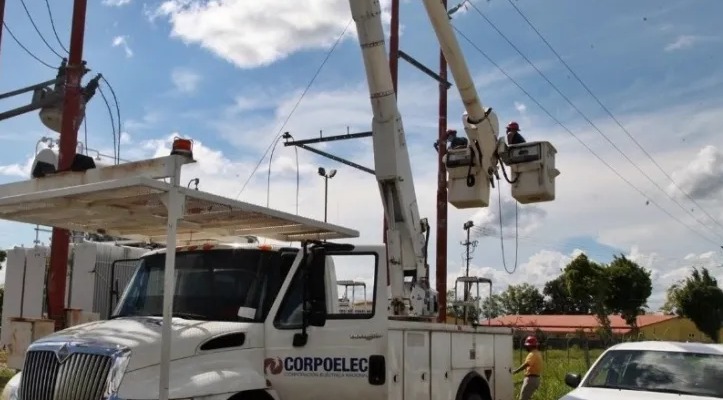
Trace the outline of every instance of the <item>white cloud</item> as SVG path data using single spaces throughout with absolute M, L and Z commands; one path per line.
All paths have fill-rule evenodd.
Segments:
M 197 44 L 241 68 L 253 68 L 267 65 L 283 59 L 295 52 L 308 50 L 325 49 L 331 47 L 351 19 L 348 2 L 335 0 L 269 0 L 262 2 L 221 0 L 212 2 L 204 2 L 196 0 L 166 0 L 154 10 L 148 13 L 151 20 L 161 17 L 167 18 L 171 24 L 171 36 L 182 40 L 186 43 Z M 355 30 L 352 22 L 346 33 L 346 37 L 353 37 Z M 388 8 L 389 0 L 382 0 L 383 9 Z
M 189 69 L 183 68 L 175 68 L 171 73 L 171 79 L 174 85 L 178 91 L 185 93 L 190 93 L 194 92 L 197 88 L 201 80 L 201 75 Z
M 115 47 L 122 47 L 127 57 L 129 58 L 133 56 L 133 52 L 129 46 L 128 44 L 128 40 L 127 36 L 117 36 L 113 39 L 112 46 Z
M 525 104 L 520 102 L 515 102 L 514 105 L 515 105 L 515 109 L 521 114 L 525 114 L 525 113 L 527 110 L 527 108 Z
M 103 0 L 102 3 L 107 6 L 113 6 L 118 7 L 130 4 L 132 0 Z
M 131 135 L 127 132 L 121 132 L 120 139 L 120 143 L 123 144 L 130 144 L 132 141 Z
M 715 146 L 709 145 L 701 149 L 689 163 L 684 167 L 674 172 L 672 178 L 678 185 L 671 183 L 668 188 L 669 192 L 681 197 L 685 196 L 680 192 L 680 189 L 695 199 L 702 200 L 710 200 L 717 199 L 723 190 L 723 152 Z
M 675 40 L 666 45 L 663 49 L 667 52 L 670 52 L 682 50 L 686 49 L 691 48 L 697 44 L 704 42 L 718 41 L 722 38 L 715 36 L 693 35 L 680 35 L 675 38 Z

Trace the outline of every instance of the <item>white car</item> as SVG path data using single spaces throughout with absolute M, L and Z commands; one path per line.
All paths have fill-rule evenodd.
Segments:
M 644 400 L 648 399 L 663 400 L 669 399 L 686 400 L 723 399 L 723 345 L 683 342 L 653 341 L 623 343 L 610 347 L 598 358 L 584 377 L 574 373 L 568 373 L 565 378 L 565 383 L 574 389 L 559 400 L 625 400 L 629 399 Z

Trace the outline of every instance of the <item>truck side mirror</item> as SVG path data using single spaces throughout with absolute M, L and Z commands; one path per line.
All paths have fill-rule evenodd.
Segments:
M 327 312 L 326 305 L 326 287 L 325 282 L 326 260 L 326 252 L 323 247 L 311 248 L 306 268 L 305 297 L 308 303 L 308 307 L 304 307 L 307 318 L 307 323 L 311 326 L 324 326 L 326 321 Z
M 293 347 L 302 347 L 306 345 L 308 341 L 308 337 L 307 326 L 325 326 L 327 313 L 326 306 L 325 271 L 326 259 L 326 253 L 324 247 L 312 247 L 304 257 L 302 267 L 302 305 L 303 309 L 302 316 L 302 331 L 293 335 Z
M 564 380 L 566 385 L 572 388 L 577 388 L 579 385 L 581 381 L 581 376 L 578 374 L 571 373 L 567 373 Z

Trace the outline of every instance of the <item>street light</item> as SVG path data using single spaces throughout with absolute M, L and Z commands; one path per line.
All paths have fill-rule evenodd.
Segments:
M 334 177 L 337 171 L 334 169 L 328 170 L 328 174 L 324 167 L 318 167 L 318 174 L 324 178 L 325 184 L 325 188 L 324 211 L 324 222 L 327 222 L 327 216 L 328 196 L 328 180 Z

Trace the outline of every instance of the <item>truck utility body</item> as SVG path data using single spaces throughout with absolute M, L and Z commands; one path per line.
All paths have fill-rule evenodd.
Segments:
M 483 399 L 511 398 L 512 337 L 509 328 L 470 327 L 388 319 L 383 246 L 355 246 L 327 243 L 304 247 L 204 243 L 176 247 L 169 385 L 169 399 L 197 398 L 228 399 L 239 393 L 261 399 L 385 398 L 390 399 L 472 399 L 475 392 Z M 142 257 L 111 318 L 72 327 L 35 341 L 27 354 L 24 370 L 8 385 L 19 389 L 20 399 L 99 399 L 108 396 L 119 399 L 158 399 L 160 367 L 159 347 L 163 338 L 162 326 L 165 258 L 166 249 L 152 251 Z M 371 272 L 371 298 L 361 299 L 371 304 L 366 313 L 345 313 L 339 308 L 336 271 L 344 267 Z M 309 305 L 304 315 L 304 298 Z
M 6 385 L 2 400 L 199 400 L 317 400 L 334 399 L 445 400 L 504 400 L 513 398 L 511 328 L 437 324 L 438 295 L 430 286 L 425 233 L 430 232 L 426 220 L 420 219 L 406 141 L 389 70 L 379 0 L 349 0 L 362 52 L 373 114 L 372 124 L 375 173 L 388 226 L 387 245 L 351 245 L 342 240 L 359 236 L 357 231 L 179 186 L 182 165 L 194 162 L 190 140 L 176 139 L 171 156 L 78 172 L 51 173 L 41 178 L 0 186 L 0 219 L 165 243 L 166 248 L 143 255 L 110 320 L 74 326 L 35 341 L 28 350 L 23 370 Z M 490 186 L 499 162 L 510 164 L 514 176 L 512 196 L 524 203 L 554 200 L 554 148 L 547 142 L 524 144 L 515 155 L 497 138 L 498 124 L 494 111 L 482 107 L 440 0 L 423 1 L 453 74 L 466 109 L 463 122 L 469 141 L 449 150 L 450 203 L 459 208 L 487 207 Z M 369 298 L 340 299 L 337 286 L 349 282 L 364 281 Z M 288 243 L 288 247 L 217 244 L 250 235 Z M 359 300 L 365 307 L 351 312 L 343 306 Z

